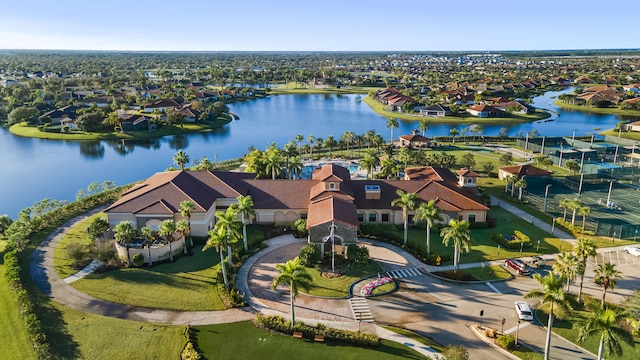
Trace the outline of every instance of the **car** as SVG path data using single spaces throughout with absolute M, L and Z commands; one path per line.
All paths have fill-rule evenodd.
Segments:
M 624 252 L 628 253 L 628 254 L 640 257 L 640 247 L 636 247 L 630 246 L 624 248 Z
M 520 320 L 532 321 L 533 319 L 533 313 L 529 305 L 524 301 L 516 301 L 514 305 L 517 313 Z
M 532 256 L 531 260 L 528 263 L 531 267 L 540 268 L 545 266 L 545 259 L 540 256 Z

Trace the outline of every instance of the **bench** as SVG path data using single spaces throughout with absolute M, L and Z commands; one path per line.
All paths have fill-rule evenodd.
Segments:
M 315 335 L 314 338 L 314 342 L 323 342 L 325 341 L 324 336 L 325 335 Z
M 302 339 L 301 338 L 303 337 L 303 333 L 301 332 L 294 332 L 292 336 L 296 338 Z

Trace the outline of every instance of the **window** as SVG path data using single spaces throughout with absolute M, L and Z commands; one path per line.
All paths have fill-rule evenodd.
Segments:
M 473 178 L 468 178 L 467 181 L 467 183 L 473 183 Z
M 408 223 L 413 223 L 414 221 L 414 216 L 413 214 L 409 214 L 407 218 L 408 218 Z
M 364 222 L 364 214 L 362 213 L 358 213 L 358 221 L 360 222 Z
M 458 221 L 463 221 L 464 219 L 462 215 L 458 215 Z
M 384 222 L 389 222 L 389 214 L 387 213 L 383 213 L 381 216 L 381 221 Z
M 330 184 L 329 182 L 329 189 L 333 189 L 332 190 L 336 188 L 335 183 L 331 182 Z
M 469 213 L 468 218 L 469 223 L 472 223 L 476 222 L 476 214 L 470 214 Z
M 375 213 L 370 213 L 369 216 L 369 220 L 367 221 L 372 222 L 377 222 L 377 214 Z
M 300 215 L 300 219 L 307 219 L 308 214 L 306 213 L 301 213 Z

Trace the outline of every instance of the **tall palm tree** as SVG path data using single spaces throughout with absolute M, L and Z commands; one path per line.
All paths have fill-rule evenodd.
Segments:
M 581 201 L 577 198 L 575 198 L 569 202 L 568 206 L 571 211 L 572 209 L 572 222 L 571 220 L 572 225 L 575 225 L 575 221 L 576 215 L 578 211 L 582 206 L 582 205 Z
M 402 208 L 402 212 L 404 228 L 404 245 L 408 244 L 407 243 L 408 237 L 408 212 L 415 209 L 416 203 L 419 198 L 417 194 L 403 191 L 399 189 L 395 192 L 399 197 L 393 200 L 391 203 L 392 206 L 397 206 Z
M 136 235 L 136 231 L 134 226 L 132 222 L 128 221 L 122 221 L 115 226 L 114 233 L 115 239 L 120 243 L 125 245 L 127 253 L 127 266 L 130 266 L 131 262 L 129 251 L 130 245 Z
M 169 249 L 170 261 L 173 262 L 172 243 L 175 240 L 174 235 L 177 230 L 175 222 L 172 220 L 164 220 L 161 224 L 159 230 L 159 234 L 164 237 L 165 241 L 167 241 L 169 245 Z
M 341 138 L 346 145 L 347 149 L 347 153 L 349 157 L 352 157 L 351 152 L 350 154 L 349 148 L 350 144 L 355 140 L 355 133 L 352 131 L 346 131 L 342 136 Z
M 324 147 L 329 149 L 329 156 L 331 159 L 332 155 L 332 152 L 333 148 L 337 146 L 338 144 L 333 135 L 328 135 L 324 142 Z
M 290 295 L 291 317 L 291 323 L 293 328 L 295 324 L 294 301 L 298 294 L 298 289 L 301 288 L 305 289 L 310 285 L 312 278 L 306 271 L 305 267 L 301 263 L 300 259 L 297 257 L 288 261 L 284 264 L 277 264 L 275 268 L 281 272 L 274 279 L 272 285 L 272 289 L 275 289 L 278 285 L 283 284 L 287 285 L 289 287 Z
M 193 246 L 192 236 L 191 235 L 191 231 L 190 220 L 193 213 L 196 209 L 195 203 L 191 201 L 187 200 L 180 202 L 180 212 L 183 217 L 187 220 L 189 226 L 188 230 L 189 236 L 190 246 Z
M 419 122 L 419 129 L 422 133 L 422 136 L 426 136 L 426 130 L 428 130 L 430 128 L 429 123 L 429 121 L 425 119 L 421 119 Z
M 313 135 L 309 135 L 307 139 L 310 145 L 310 153 L 309 160 L 312 160 L 313 158 L 313 148 L 315 137 Z
M 232 264 L 232 252 L 231 245 L 239 240 L 240 236 L 240 229 L 243 223 L 239 220 L 237 211 L 234 207 L 230 207 L 224 212 L 220 211 L 216 211 L 215 215 L 217 219 L 215 226 L 217 228 L 222 228 L 226 236 L 226 242 L 228 254 L 228 263 L 231 268 Z
M 226 288 L 230 288 L 229 287 L 228 281 L 224 259 L 223 250 L 226 244 L 226 240 L 227 236 L 223 228 L 215 228 L 208 231 L 208 239 L 205 245 L 201 251 L 206 251 L 214 246 L 220 257 L 220 264 L 223 276 L 223 281 Z
M 455 272 L 459 271 L 459 260 L 461 251 L 470 252 L 472 241 L 470 234 L 470 228 L 469 230 L 470 223 L 465 221 L 458 221 L 454 219 L 451 219 L 449 225 L 441 229 L 440 236 L 442 237 L 442 241 L 445 246 L 448 246 L 449 242 L 453 242 L 454 248 L 454 260 Z
M 571 204 L 572 200 L 568 199 L 561 199 L 558 206 L 564 210 L 563 217 L 563 221 L 566 221 L 567 210 L 571 207 Z
M 393 141 L 393 133 L 395 128 L 396 130 L 399 126 L 398 120 L 396 118 L 390 117 L 388 118 L 387 119 L 387 123 L 386 127 L 388 130 L 389 128 L 391 133 L 390 136 L 390 143 L 394 142 Z
M 295 137 L 295 141 L 297 142 L 298 146 L 298 151 L 301 157 L 301 150 L 302 142 L 304 138 L 302 134 L 297 134 Z
M 303 165 L 300 159 L 301 158 L 297 156 L 295 157 L 294 157 L 290 160 L 288 169 L 289 177 L 290 178 L 296 179 L 296 177 L 302 174 Z
M 275 150 L 269 150 L 265 152 L 265 156 L 264 161 L 265 161 L 266 171 L 271 173 L 272 179 L 276 179 L 276 176 L 280 174 L 282 169 L 282 159 L 278 151 L 274 149 Z
M 180 150 L 174 155 L 173 159 L 174 163 L 179 166 L 181 170 L 184 170 L 186 164 L 189 163 L 190 159 L 188 155 L 182 150 Z
M 360 163 L 359 168 L 367 170 L 368 176 L 368 178 L 373 178 L 373 169 L 380 165 L 380 160 L 377 154 L 373 151 L 368 151 L 360 161 Z
M 396 161 L 393 157 L 386 157 L 381 163 L 381 170 L 382 174 L 387 178 L 385 179 L 389 179 L 392 177 L 390 176 L 395 176 L 399 171 Z
M 573 251 L 578 258 L 581 264 L 579 268 L 580 281 L 580 285 L 578 295 L 578 301 L 581 301 L 582 292 L 587 259 L 592 256 L 596 256 L 596 245 L 588 238 L 580 238 L 576 244 L 575 242 Z
M 575 280 L 577 275 L 580 271 L 581 262 L 579 260 L 573 253 L 569 252 L 563 252 L 557 256 L 553 265 L 552 270 L 556 273 L 567 280 L 567 292 L 569 292 L 570 286 L 571 281 Z
M 600 335 L 598 355 L 598 360 L 602 359 L 605 346 L 607 356 L 614 354 L 618 356 L 622 354 L 622 348 L 620 344 L 621 340 L 633 346 L 633 338 L 629 332 L 616 325 L 628 315 L 622 312 L 617 312 L 611 309 L 595 309 L 581 325 L 577 341 L 582 342 L 593 335 Z
M 187 253 L 186 239 L 187 235 L 190 235 L 190 229 L 189 222 L 184 219 L 180 219 L 176 224 L 176 231 L 180 232 L 182 234 L 184 241 L 185 245 L 183 248 L 184 254 L 188 254 Z
M 523 298 L 539 298 L 541 301 L 541 307 L 548 307 L 548 312 L 549 316 L 548 320 L 547 333 L 545 344 L 544 360 L 549 360 L 549 357 L 552 329 L 555 316 L 571 309 L 570 300 L 563 288 L 564 284 L 562 278 L 556 276 L 550 272 L 544 277 L 537 273 L 532 276 L 541 285 L 541 289 L 532 290 L 525 294 Z
M 256 213 L 254 208 L 254 203 L 250 194 L 246 196 L 238 196 L 236 199 L 237 203 L 231 205 L 240 216 L 242 224 L 243 230 L 243 234 L 244 250 L 247 251 L 248 249 L 248 243 L 246 225 L 245 219 L 255 217 Z
M 148 226 L 144 226 L 144 227 L 140 229 L 141 236 L 145 239 L 145 243 L 147 247 L 148 251 L 148 266 L 151 267 L 152 265 L 150 246 L 155 240 L 157 235 L 157 232 L 152 229 Z
M 513 185 L 518 188 L 519 192 L 518 199 L 520 202 L 522 199 L 523 189 L 527 187 L 527 182 L 522 178 L 521 178 L 517 180 L 517 182 Z
M 459 133 L 459 132 L 456 128 L 452 128 L 449 132 L 449 133 L 452 138 L 452 143 L 455 144 L 455 138 Z
M 603 288 L 602 303 L 602 308 L 605 309 L 605 299 L 608 288 L 612 290 L 615 288 L 618 279 L 621 279 L 621 275 L 620 271 L 615 268 L 615 264 L 609 262 L 599 264 L 594 271 L 594 281 Z
M 586 218 L 590 213 L 591 212 L 591 208 L 588 206 L 581 206 L 578 210 L 578 215 L 582 216 L 582 230 L 584 231 L 585 228 Z
M 435 200 L 430 200 L 426 203 L 422 202 L 416 210 L 416 214 L 415 218 L 418 220 L 424 220 L 426 223 L 426 240 L 427 256 L 430 256 L 430 231 L 433 226 L 435 221 L 442 222 L 442 210 L 435 206 Z

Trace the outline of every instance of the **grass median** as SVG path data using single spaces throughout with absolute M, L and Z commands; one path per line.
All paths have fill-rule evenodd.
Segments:
M 378 273 L 383 271 L 382 267 L 375 262 L 370 260 L 368 264 L 351 267 L 346 270 L 342 276 L 333 278 L 323 277 L 321 269 L 315 268 L 307 268 L 307 272 L 312 276 L 312 284 L 307 292 L 309 295 L 326 297 L 343 298 L 348 296 L 348 290 L 350 285 L 362 277 Z

